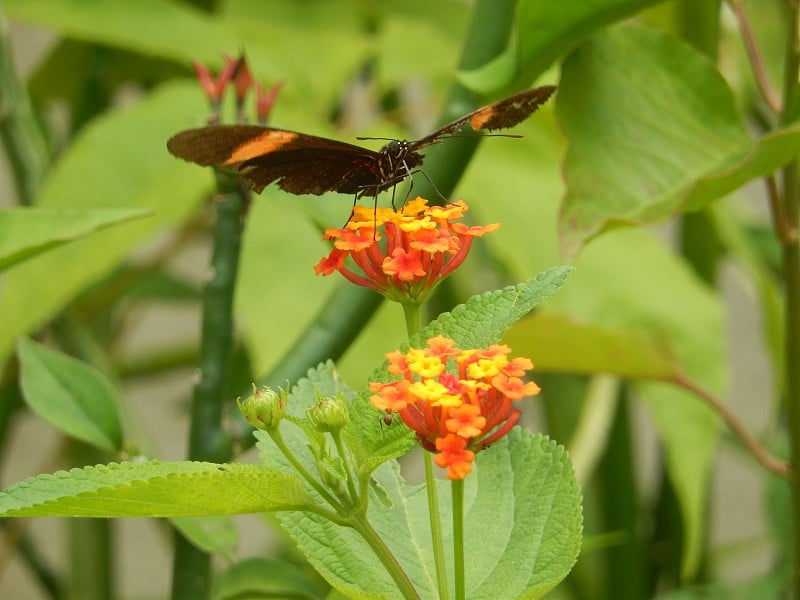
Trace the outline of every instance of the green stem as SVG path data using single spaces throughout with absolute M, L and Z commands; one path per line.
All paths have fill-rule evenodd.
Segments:
M 298 335 L 296 344 L 285 353 L 278 365 L 266 376 L 261 378 L 256 382 L 259 387 L 264 386 L 276 388 L 286 385 L 287 381 L 295 381 L 305 376 L 310 365 L 315 365 L 328 360 L 336 361 L 342 356 L 370 320 L 382 303 L 384 297 L 371 290 L 355 286 L 348 281 L 341 281 L 324 306 L 304 331 Z M 250 448 L 256 441 L 248 429 L 246 435 L 236 440 L 243 450 Z M 249 394 L 249 390 L 244 390 L 242 396 Z
M 505 50 L 512 36 L 517 0 L 477 0 L 474 5 L 469 29 L 463 43 L 459 69 L 464 71 L 482 67 Z M 426 150 L 425 172 L 429 176 L 414 182 L 414 193 L 436 203 L 442 202 L 440 194 L 447 197 L 453 192 L 482 138 L 478 136 L 467 136 L 452 144 L 437 144 Z M 459 83 L 455 83 L 451 89 L 445 110 L 439 119 L 442 124 L 461 116 L 477 107 L 475 94 Z M 436 189 L 431 185 L 430 180 L 436 183 Z
M 14 68 L 8 32 L 8 24 L 4 16 L 0 14 L 0 136 L 12 171 L 19 204 L 25 206 L 33 205 L 39 188 L 50 162 L 50 153 L 47 141 L 41 128 L 25 87 L 21 84 Z
M 465 554 L 463 529 L 464 525 L 464 479 L 458 479 L 451 482 L 452 503 L 454 572 L 455 578 L 455 600 L 465 600 L 465 569 L 464 558 Z
M 432 456 L 429 452 L 424 451 L 424 459 L 426 486 L 434 559 L 437 576 L 437 584 L 440 598 L 449 598 L 447 571 L 444 548 L 436 478 Z M 421 328 L 421 305 L 417 303 L 402 303 L 409 341 Z
M 389 573 L 403 597 L 410 600 L 420 598 L 415 589 L 402 567 L 393 554 L 367 520 L 362 516 L 359 515 L 352 518 L 353 526 L 368 544 Z
M 85 518 L 68 519 L 69 534 L 68 539 L 69 573 L 67 599 L 72 600 L 104 600 L 115 597 L 112 561 L 113 535 L 114 520 L 108 519 Z M 73 442 L 70 446 L 69 460 L 73 465 L 80 466 L 102 462 L 108 459 L 100 451 L 80 442 Z
M 402 305 L 407 332 L 409 340 L 421 329 L 422 323 L 422 306 L 418 303 L 403 303 Z
M 211 262 L 211 277 L 204 286 L 202 304 L 202 331 L 200 367 L 200 379 L 195 387 L 191 412 L 189 459 L 224 462 L 230 459 L 232 451 L 230 437 L 222 427 L 224 397 L 229 375 L 232 350 L 233 316 L 233 298 L 238 267 L 242 228 L 247 200 L 246 192 L 235 189 L 215 200 L 217 210 Z M 190 543 L 176 531 L 172 594 L 173 600 L 201 600 L 209 597 L 211 582 L 210 555 Z
M 286 444 L 278 428 L 268 431 L 270 437 L 284 456 L 285 456 L 292 466 L 325 500 L 340 513 L 344 514 L 345 510 L 341 503 L 324 488 L 296 458 Z
M 800 225 L 798 202 L 798 164 L 795 158 L 783 168 L 783 212 L 790 235 L 783 246 L 783 264 L 785 319 L 784 343 L 785 347 L 785 366 L 784 373 L 790 449 L 790 463 L 795 475 L 792 482 L 792 511 L 794 556 L 792 573 L 794 597 L 800 598 L 800 481 L 797 476 L 800 471 L 800 367 L 800 287 L 800 246 L 798 242 L 798 229 Z M 800 69 L 800 51 L 798 33 L 800 14 L 798 2 L 787 2 L 787 40 L 785 62 L 782 125 L 792 118 L 791 112 L 796 102 L 798 90 L 798 73 Z
M 424 455 L 425 478 L 434 558 L 436 569 L 439 598 L 449 598 L 449 588 L 440 512 L 439 508 L 438 493 L 432 454 L 425 450 Z
M 341 430 L 336 431 L 331 433 L 336 447 L 345 469 L 347 485 L 350 496 L 350 506 L 355 507 L 360 504 L 358 494 L 355 485 L 355 480 L 349 455 L 346 451 L 341 436 Z

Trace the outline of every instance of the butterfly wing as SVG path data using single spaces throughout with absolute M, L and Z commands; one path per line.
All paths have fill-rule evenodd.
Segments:
M 414 142 L 414 149 L 421 148 L 436 143 L 441 137 L 454 134 L 468 123 L 476 131 L 489 131 L 511 127 L 526 119 L 555 92 L 557 86 L 543 86 L 523 91 L 492 104 L 483 107 L 445 125 L 424 138 Z
M 177 157 L 204 166 L 215 166 L 232 170 L 251 183 L 256 192 L 260 192 L 271 183 L 277 181 L 280 188 L 294 194 L 320 194 L 330 191 L 355 194 L 366 186 L 375 185 L 377 177 L 377 153 L 365 148 L 342 142 L 280 129 L 242 125 L 220 125 L 189 130 L 176 134 L 167 143 L 168 150 Z

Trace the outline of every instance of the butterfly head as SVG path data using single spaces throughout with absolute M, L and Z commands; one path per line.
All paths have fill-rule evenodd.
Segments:
M 395 139 L 384 145 L 380 152 L 383 155 L 387 155 L 393 158 L 402 158 L 410 151 L 410 145 L 408 141 Z

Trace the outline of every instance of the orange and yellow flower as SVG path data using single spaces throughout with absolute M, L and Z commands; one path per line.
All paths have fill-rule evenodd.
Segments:
M 475 453 L 506 435 L 519 419 L 520 411 L 512 406 L 513 401 L 540 393 L 537 384 L 522 379 L 527 371 L 533 368 L 532 362 L 526 358 L 509 359 L 510 347 L 503 345 L 493 345 L 487 349 L 460 350 L 451 339 L 441 336 L 428 339 L 425 349 L 411 348 L 406 354 L 397 351 L 387 354 L 389 373 L 403 376 L 399 380 L 388 383 L 371 383 L 370 388 L 374 395 L 370 399 L 372 405 L 381 410 L 397 413 L 408 426 L 415 431 L 422 447 L 437 454 L 435 463 L 446 470 L 449 479 L 462 479 L 471 471 Z
M 390 299 L 402 302 L 421 302 L 440 281 L 454 271 L 467 257 L 473 238 L 492 232 L 499 224 L 469 227 L 455 220 L 461 219 L 468 208 L 462 201 L 443 206 L 428 206 L 426 200 L 418 198 L 407 203 L 400 210 L 361 207 L 357 205 L 350 220 L 345 227 L 326 229 L 325 238 L 335 241 L 332 251 L 314 267 L 317 275 L 329 275 L 337 271 L 353 283 L 373 289 Z M 351 269 L 347 260 L 348 256 L 358 269 Z

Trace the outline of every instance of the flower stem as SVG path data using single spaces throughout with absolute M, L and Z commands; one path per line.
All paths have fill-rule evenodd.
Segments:
M 451 482 L 452 506 L 453 542 L 454 573 L 455 577 L 455 600 L 465 600 L 465 590 L 464 539 L 463 535 L 464 517 L 464 479 L 456 479 Z
M 348 490 L 350 497 L 351 506 L 355 507 L 359 505 L 359 497 L 355 485 L 355 479 L 352 468 L 351 462 L 347 453 L 341 437 L 341 430 L 336 431 L 331 433 L 338 453 L 346 472 L 347 478 L 346 476 Z
M 430 452 L 424 451 L 424 460 L 426 487 L 434 557 L 436 568 L 438 589 L 440 598 L 449 598 L 447 570 L 445 559 L 444 546 L 436 480 L 432 456 Z
M 418 599 L 419 596 L 410 580 L 400 564 L 378 534 L 373 528 L 363 515 L 357 514 L 352 520 L 352 525 L 369 545 L 377 557 L 385 567 L 396 584 L 403 597 L 407 599 Z
M 247 202 L 247 192 L 237 188 L 217 198 L 215 203 L 217 210 L 211 262 L 211 276 L 204 286 L 202 302 L 202 331 L 200 363 L 200 379 L 195 386 L 191 411 L 189 459 L 222 462 L 229 460 L 232 452 L 230 437 L 222 427 L 223 403 L 231 364 L 233 321 L 233 298 L 239 259 L 242 226 Z M 192 544 L 176 531 L 172 594 L 173 600 L 203 599 L 210 596 L 211 572 L 210 555 Z
M 447 571 L 438 498 L 437 485 L 432 457 L 430 452 L 423 452 L 424 460 L 426 486 L 434 559 L 437 576 L 437 585 L 440 598 L 449 598 Z M 421 305 L 417 303 L 402 303 L 409 340 L 421 329 Z
M 281 452 L 287 459 L 302 478 L 306 480 L 314 489 L 317 493 L 325 499 L 339 513 L 344 514 L 344 508 L 338 500 L 325 489 L 297 459 L 285 443 L 279 429 L 269 430 L 268 434 Z
M 402 303 L 409 341 L 421 328 L 421 305 L 418 303 Z

